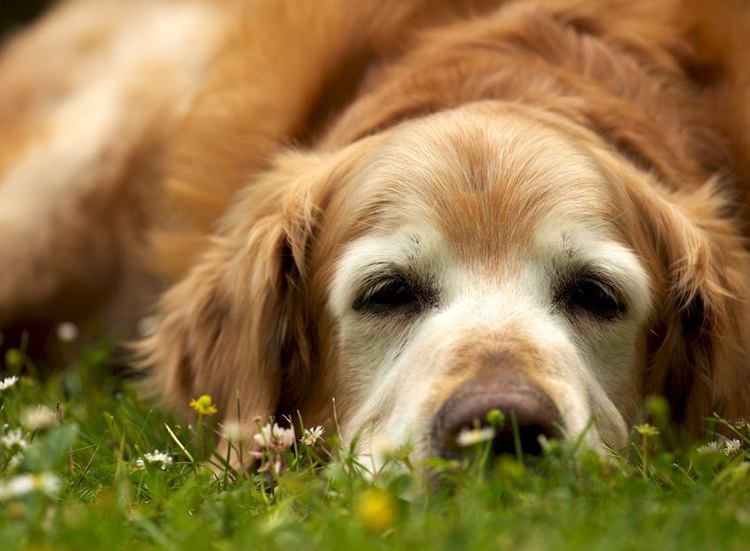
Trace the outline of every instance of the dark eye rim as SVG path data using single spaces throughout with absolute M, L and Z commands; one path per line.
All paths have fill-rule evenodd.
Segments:
M 603 322 L 611 322 L 624 316 L 628 310 L 627 304 L 618 288 L 605 277 L 598 274 L 585 272 L 578 274 L 565 283 L 557 294 L 556 303 L 564 308 L 565 312 L 575 317 L 585 315 Z
M 417 288 L 404 277 L 399 275 L 385 277 L 368 286 L 353 303 L 353 310 L 382 316 L 394 313 L 415 312 L 421 309 L 420 293 Z

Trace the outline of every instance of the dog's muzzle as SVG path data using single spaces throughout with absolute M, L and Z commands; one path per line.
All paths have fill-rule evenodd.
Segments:
M 487 416 L 492 410 L 499 410 L 505 418 L 501 426 L 494 427 L 495 433 L 492 439 L 492 450 L 495 455 L 516 453 L 516 439 L 520 444 L 522 452 L 527 455 L 540 455 L 541 449 L 538 437 L 561 438 L 562 421 L 559 411 L 550 397 L 531 383 L 518 378 L 496 377 L 471 381 L 463 385 L 448 398 L 436 415 L 432 429 L 432 448 L 435 455 L 453 457 L 460 455 L 459 435 L 466 430 L 470 431 L 490 426 Z M 514 433 L 517 427 L 517 438 Z

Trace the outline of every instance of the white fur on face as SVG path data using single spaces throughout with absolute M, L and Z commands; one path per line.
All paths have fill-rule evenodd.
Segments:
M 500 347 L 504 336 L 530 343 L 548 360 L 542 372 L 533 374 L 554 398 L 569 434 L 575 436 L 586 430 L 592 417 L 594 425 L 586 437 L 593 445 L 600 436 L 612 444 L 623 445 L 627 430 L 625 416 L 633 409 L 636 390 L 639 332 L 648 314 L 650 301 L 648 277 L 633 253 L 620 244 L 595 238 L 595 233 L 585 228 L 550 223 L 542 226 L 518 276 L 498 284 L 496 279 L 457 262 L 434 228 L 414 226 L 392 236 L 366 237 L 352 244 L 339 264 L 330 305 L 340 324 L 340 340 L 345 376 L 356 390 L 351 400 L 361 405 L 345 426 L 347 438 L 359 434 L 366 447 L 369 437 L 386 440 L 394 447 L 413 441 L 426 445 L 424 437 L 435 411 L 424 411 L 437 385 L 456 367 L 450 364 L 453 349 L 476 335 L 495 336 Z M 362 283 L 387 264 L 415 270 L 429 270 L 429 277 L 438 281 L 440 305 L 406 323 L 392 323 L 386 319 L 373 320 L 350 308 Z M 577 327 L 554 307 L 552 274 L 563 264 L 578 265 L 583 262 L 608 274 L 628 299 L 629 309 L 625 318 L 610 322 Z
M 582 216 L 563 202 L 533 223 L 530 238 L 507 246 L 500 259 L 493 255 L 471 257 L 445 234 L 428 209 L 413 209 L 419 216 L 371 232 L 349 244 L 336 267 L 328 304 L 339 329 L 340 370 L 351 415 L 342 422 L 347 439 L 359 434 L 362 454 L 412 443 L 418 456 L 429 454 L 429 435 L 434 416 L 444 401 L 445 382 L 462 375 L 457 351 L 469 345 L 501 348 L 520 342 L 533 349 L 544 362 L 525 373 L 553 399 L 562 417 L 566 433 L 573 438 L 585 432 L 587 441 L 596 447 L 601 439 L 616 446 L 623 445 L 636 406 L 638 370 L 642 358 L 639 344 L 651 304 L 649 279 L 636 254 L 620 241 L 605 220 Z M 582 268 L 595 271 L 615 286 L 626 307 L 624 314 L 612 320 L 578 319 L 555 302 L 559 279 Z M 428 305 L 409 315 L 371 315 L 353 307 L 359 296 L 390 271 L 429 282 L 432 298 Z M 436 168 L 419 169 L 421 176 Z M 503 366 L 497 366 L 497 376 L 503 376 Z M 600 177 L 591 171 L 591 180 Z

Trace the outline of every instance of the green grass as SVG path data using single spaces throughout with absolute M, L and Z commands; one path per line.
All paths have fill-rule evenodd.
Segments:
M 553 442 L 537 464 L 523 464 L 508 456 L 489 462 L 485 448 L 478 446 L 476 461 L 454 462 L 432 460 L 428 465 L 411 465 L 396 456 L 384 472 L 368 474 L 350 451 L 336 446 L 335 437 L 328 439 L 333 460 L 324 462 L 315 458 L 327 452 L 302 446 L 285 453 L 283 474 L 233 473 L 229 468 L 206 468 L 207 462 L 223 463 L 213 451 L 212 417 L 205 417 L 201 430 L 161 413 L 137 398 L 133 385 L 110 376 L 109 350 L 105 347 L 81 355 L 72 367 L 42 382 L 28 375 L 0 393 L 0 437 L 19 429 L 30 446 L 19 453 L 0 443 L 0 549 L 288 549 L 292 551 L 350 549 L 514 549 L 747 549 L 750 544 L 750 476 L 746 457 L 748 428 L 731 427 L 743 446 L 737 453 L 699 453 L 664 424 L 664 405 L 653 401 L 649 426 L 634 432 L 632 443 L 620 456 L 604 457 Z M 59 488 L 13 496 L 8 484 L 18 484 L 27 473 L 58 477 Z M 164 470 L 150 464 L 139 470 L 137 460 L 153 450 L 167 451 L 174 462 Z M 36 430 L 29 430 L 29 416 L 41 404 L 55 413 Z M 19 371 L 25 360 L 18 351 L 9 353 L 2 377 Z

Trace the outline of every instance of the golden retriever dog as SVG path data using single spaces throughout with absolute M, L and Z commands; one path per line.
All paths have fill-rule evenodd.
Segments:
M 255 430 L 255 418 L 300 412 L 308 425 L 337 423 L 346 442 L 357 436 L 360 453 L 409 444 L 414 457 L 455 454 L 459 431 L 482 423 L 494 408 L 515 419 L 525 452 L 538 452 L 540 436 L 580 439 L 594 447 L 623 446 L 646 396 L 663 395 L 677 423 L 696 433 L 714 411 L 730 419 L 750 414 L 750 257 L 745 246 L 750 180 L 750 12 L 741 0 L 309 0 L 68 0 L 5 45 L 0 65 L 0 324 L 9 334 L 19 327 L 49 328 L 71 319 L 90 335 L 115 328 L 127 338 L 140 319 L 155 312 L 158 327 L 136 345 L 137 365 L 148 372 L 148 388 L 167 404 L 184 408 L 192 396 L 211 394 L 223 421 L 237 420 Z M 493 440 L 496 453 L 512 451 L 511 422 Z

